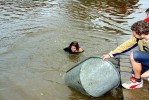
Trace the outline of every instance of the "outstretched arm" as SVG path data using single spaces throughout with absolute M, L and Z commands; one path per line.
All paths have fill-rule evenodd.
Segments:
M 123 53 L 127 52 L 128 51 L 137 46 L 137 39 L 136 38 L 132 36 L 131 38 L 119 46 L 108 54 L 103 55 L 102 58 L 104 60 L 108 59 L 115 56 L 120 54 Z

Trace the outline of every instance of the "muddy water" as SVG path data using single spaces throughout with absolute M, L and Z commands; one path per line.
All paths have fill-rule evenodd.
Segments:
M 108 93 L 101 97 L 97 98 L 88 97 L 81 94 L 67 87 L 64 83 L 63 76 L 66 71 L 75 65 L 79 62 L 91 56 L 100 56 L 103 54 L 108 52 L 118 44 L 116 38 L 120 35 L 131 34 L 130 29 L 131 24 L 136 21 L 144 19 L 147 16 L 144 12 L 149 5 L 147 0 L 126 0 L 124 1 L 114 0 L 51 0 L 0 0 L 0 100 L 97 100 L 101 99 L 108 100 L 122 100 L 122 93 L 120 88 Z M 67 53 L 63 51 L 63 48 L 69 45 L 70 42 L 75 40 L 79 42 L 81 47 L 86 50 L 84 53 L 77 55 L 72 55 Z

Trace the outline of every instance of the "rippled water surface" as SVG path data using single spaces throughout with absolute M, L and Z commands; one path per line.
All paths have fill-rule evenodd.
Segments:
M 117 43 L 117 36 L 131 34 L 130 27 L 135 21 L 141 20 L 146 17 L 145 11 L 148 7 L 149 3 L 148 0 L 0 0 L 0 81 L 0 100 L 100 100 L 121 100 L 122 98 L 121 88 L 112 91 L 98 98 L 88 97 L 83 95 L 78 92 L 67 87 L 64 83 L 63 76 L 66 71 L 75 65 L 79 62 L 91 56 L 100 56 L 105 53 L 116 47 Z M 63 48 L 69 45 L 70 42 L 75 40 L 79 42 L 80 46 L 86 51 L 81 54 L 75 55 L 69 54 L 63 51 Z

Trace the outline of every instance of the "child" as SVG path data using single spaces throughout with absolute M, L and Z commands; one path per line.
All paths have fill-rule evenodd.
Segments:
M 143 79 L 142 81 L 141 77 L 149 77 L 149 23 L 144 20 L 134 23 L 131 27 L 132 33 L 132 37 L 128 40 L 119 46 L 114 50 L 112 51 L 108 54 L 103 55 L 102 58 L 103 60 L 108 59 L 115 56 L 128 51 L 136 46 L 140 47 L 139 48 L 139 51 L 133 51 L 130 55 L 130 62 L 133 68 L 134 74 L 135 75 L 130 78 L 130 81 L 127 82 L 122 84 L 123 87 L 127 89 L 132 89 L 139 88 L 143 87 Z
M 64 48 L 64 51 L 71 53 L 80 53 L 84 51 L 83 49 L 79 47 L 79 45 L 77 41 L 74 41 L 70 43 L 69 47 Z
M 147 16 L 144 20 L 147 22 L 149 22 L 149 8 L 145 11 L 147 15 Z

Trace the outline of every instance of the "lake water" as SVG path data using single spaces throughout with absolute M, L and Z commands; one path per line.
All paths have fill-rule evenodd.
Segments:
M 105 53 L 107 53 L 112 49 L 114 49 L 117 45 L 117 37 L 124 35 L 131 34 L 130 27 L 133 23 L 139 20 L 143 20 L 146 16 L 145 10 L 147 9 L 149 4 L 148 0 L 0 0 L 0 81 L 0 100 L 100 100 L 119 100 L 123 99 L 121 88 L 112 91 L 98 98 L 88 97 L 83 95 L 78 92 L 67 87 L 64 83 L 63 76 L 66 71 L 71 68 L 79 62 L 91 56 L 100 56 Z M 86 51 L 81 54 L 77 55 L 72 55 L 67 53 L 63 51 L 63 48 L 67 47 L 70 42 L 74 41 L 74 40 L 79 42 L 80 46 Z

